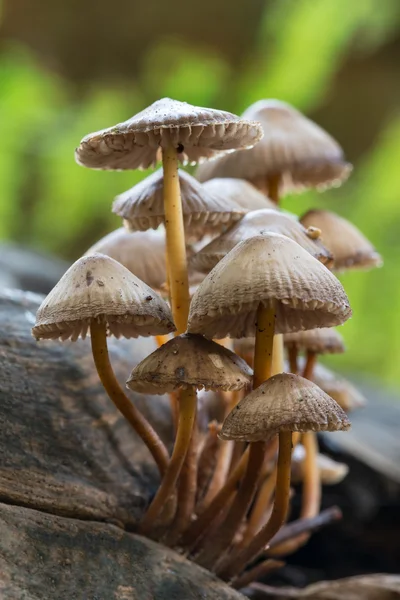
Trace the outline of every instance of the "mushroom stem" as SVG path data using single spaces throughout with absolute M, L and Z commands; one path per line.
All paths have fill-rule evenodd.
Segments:
M 186 547 L 192 547 L 197 544 L 197 540 L 205 534 L 208 528 L 223 509 L 236 489 L 237 484 L 244 475 L 249 457 L 249 451 L 246 450 L 223 486 L 205 510 L 199 514 L 197 520 L 193 522 L 191 526 L 182 537 L 181 544 Z
M 321 489 L 319 469 L 317 463 L 318 448 L 317 437 L 314 431 L 310 431 L 302 435 L 302 440 L 306 453 L 305 458 L 302 502 L 302 506 L 300 516 L 301 519 L 312 519 L 318 515 L 320 509 L 321 493 Z M 283 556 L 294 552 L 301 546 L 306 543 L 312 532 L 305 532 L 275 547 L 268 553 L 274 556 Z
M 247 586 L 254 581 L 263 578 L 263 579 L 269 574 L 276 570 L 282 568 L 285 564 L 284 562 L 272 559 L 267 559 L 233 580 L 231 585 L 235 589 L 239 589 L 243 588 Z
M 297 361 L 298 357 L 298 351 L 295 345 L 289 347 L 288 351 L 288 355 L 290 368 L 291 373 L 296 374 L 298 373 L 298 365 Z
M 192 388 L 181 390 L 179 398 L 179 420 L 175 443 L 171 459 L 160 486 L 139 527 L 139 533 L 143 534 L 147 534 L 155 524 L 156 519 L 160 513 L 163 507 L 173 492 L 189 447 L 196 415 L 197 401 L 196 391 Z M 163 523 L 157 523 L 158 526 Z
M 279 192 L 279 188 L 281 180 L 281 174 L 277 174 L 272 176 L 268 177 L 267 182 L 268 197 L 276 204 L 278 205 L 279 203 L 280 197 Z
M 205 543 L 202 550 L 194 561 L 207 569 L 212 570 L 221 553 L 228 549 L 233 539 L 238 526 L 240 525 L 247 511 L 255 492 L 257 484 L 259 480 L 263 466 L 266 446 L 266 442 L 254 442 L 250 444 L 249 459 L 245 475 L 237 493 L 234 501 L 224 521 L 218 531 L 210 538 Z
M 278 374 L 284 372 L 284 349 L 283 334 L 278 334 L 274 336 L 273 348 L 272 365 L 272 375 Z
M 198 445 L 198 431 L 195 423 L 190 443 L 181 471 L 179 479 L 177 509 L 174 521 L 167 532 L 165 538 L 166 545 L 173 546 L 179 538 L 181 533 L 186 529 L 190 522 L 195 506 L 197 487 Z
M 178 158 L 177 151 L 173 146 L 162 149 L 162 156 L 164 179 L 164 199 L 165 221 L 168 269 L 171 303 L 172 312 L 177 330 L 177 334 L 184 333 L 186 329 L 190 302 L 189 297 L 188 275 L 183 218 L 178 170 Z
M 166 447 L 147 420 L 126 395 L 118 382 L 116 378 L 110 362 L 107 345 L 106 324 L 93 319 L 90 324 L 92 352 L 96 368 L 101 382 L 109 397 L 118 409 L 127 420 L 144 442 L 151 453 L 157 465 L 161 475 L 164 475 L 168 467 L 169 457 Z
M 268 509 L 270 506 L 272 498 L 274 493 L 276 480 L 276 466 L 273 471 L 264 481 L 259 491 L 250 515 L 247 526 L 241 541 L 236 545 L 235 552 L 242 550 L 252 539 L 259 529 L 265 522 L 268 517 Z
M 313 376 L 314 367 L 315 367 L 317 360 L 317 355 L 315 352 L 307 351 L 307 357 L 302 376 L 307 379 L 312 380 Z
M 275 497 L 274 505 L 270 519 L 264 527 L 259 531 L 246 548 L 242 550 L 239 554 L 235 555 L 231 561 L 224 564 L 223 567 L 217 570 L 217 575 L 223 579 L 229 580 L 237 573 L 241 572 L 246 568 L 247 564 L 259 555 L 281 526 L 286 516 L 289 504 L 290 486 L 291 455 L 292 449 L 292 432 L 279 432 L 279 450 L 277 468 L 277 475 Z
M 265 442 L 254 442 L 250 444 L 249 458 L 245 475 L 230 509 L 218 532 L 206 542 L 195 562 L 207 568 L 211 569 L 223 551 L 227 551 L 234 537 L 237 528 L 241 523 L 247 511 L 256 491 L 264 460 L 265 452 L 267 446 Z M 257 311 L 254 362 L 253 389 L 257 387 L 271 376 L 275 318 L 275 306 L 266 306 L 260 304 Z
M 166 335 L 161 335 L 155 336 L 156 344 L 157 342 L 158 347 L 160 347 L 168 341 L 169 341 L 170 337 L 167 333 Z
M 266 307 L 260 303 L 257 313 L 254 361 L 253 390 L 271 377 L 272 369 L 273 346 L 275 322 L 275 306 Z

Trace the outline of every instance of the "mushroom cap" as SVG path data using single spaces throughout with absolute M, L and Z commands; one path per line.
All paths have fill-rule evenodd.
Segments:
M 333 431 L 349 429 L 350 424 L 346 414 L 335 401 L 331 398 L 316 385 L 308 380 L 296 375 L 288 373 L 281 373 L 270 378 L 254 390 L 238 403 L 225 419 L 220 435 L 220 439 L 253 442 L 267 440 L 279 432 L 292 431 L 306 432 L 311 431 Z
M 309 211 L 300 219 L 305 227 L 314 226 L 321 230 L 321 238 L 323 242 L 332 253 L 334 257 L 334 270 L 339 271 L 344 271 L 350 269 L 367 269 L 381 266 L 383 263 L 382 258 L 369 241 L 352 223 L 340 216 L 330 211 L 313 209 Z
M 82 257 L 72 265 L 41 304 L 37 312 L 36 324 L 31 332 L 36 339 L 56 339 L 76 341 L 80 337 L 85 338 L 92 318 L 107 324 L 108 335 L 131 337 L 161 335 L 175 330 L 171 312 L 168 305 L 148 286 L 118 262 L 107 256 L 100 254 Z
M 284 334 L 284 343 L 287 348 L 293 347 L 300 351 L 311 352 L 318 354 L 339 353 L 343 353 L 345 350 L 344 340 L 335 328 L 315 328 L 315 329 Z
M 324 365 L 317 363 L 314 368 L 313 375 L 313 381 L 339 404 L 344 411 L 350 412 L 364 406 L 367 402 L 366 398 L 363 395 L 351 382 L 329 369 Z
M 207 337 L 222 338 L 229 336 L 234 338 L 249 337 L 255 334 L 256 313 L 260 304 L 267 306 L 275 305 L 275 333 L 283 333 L 318 327 L 329 327 L 341 324 L 351 316 L 349 301 L 341 284 L 331 272 L 294 241 L 280 234 L 269 233 L 262 236 L 256 236 L 239 243 L 214 268 L 203 280 L 193 297 L 189 311 L 188 331 L 192 333 L 201 333 Z
M 191 266 L 199 271 L 208 272 L 229 252 L 241 241 L 255 236 L 273 232 L 281 234 L 295 241 L 319 261 L 328 265 L 332 263 L 332 255 L 314 235 L 314 231 L 309 235 L 307 229 L 295 218 L 288 214 L 272 209 L 266 208 L 249 212 L 237 223 L 233 225 L 227 230 L 204 247 L 191 259 Z
M 345 478 L 349 471 L 349 468 L 347 464 L 338 462 L 326 455 L 318 453 L 317 458 L 317 462 L 321 483 L 324 485 L 335 485 L 341 482 Z M 297 444 L 294 449 L 292 455 L 292 472 L 291 481 L 294 483 L 299 483 L 303 481 L 304 477 L 304 461 L 306 452 L 304 446 L 301 444 Z
M 183 170 L 179 170 L 179 176 L 181 195 L 183 217 L 185 228 L 192 233 L 200 231 L 204 234 L 218 230 L 240 219 L 247 211 L 231 200 L 215 196 L 209 192 L 193 177 Z M 116 197 L 113 204 L 113 212 L 122 217 L 130 230 L 147 230 L 151 228 L 156 229 L 160 224 L 165 222 L 165 216 L 163 192 L 164 185 L 163 170 L 159 169 L 130 189 Z
M 133 390 L 143 393 L 161 394 L 183 388 L 194 387 L 198 389 L 232 391 L 241 389 L 249 385 L 251 381 L 252 371 L 244 361 L 231 351 L 216 343 L 197 335 L 187 334 L 182 334 L 167 342 L 147 357 L 134 368 L 126 385 Z
M 100 253 L 109 256 L 120 263 L 140 279 L 152 288 L 158 291 L 162 288 L 166 281 L 166 269 L 165 254 L 166 250 L 165 233 L 162 229 L 157 231 L 152 230 L 132 232 L 128 231 L 125 227 L 121 227 L 110 233 L 104 237 L 91 247 L 85 254 L 90 255 L 96 253 Z
M 277 100 L 261 100 L 250 106 L 243 114 L 243 118 L 259 121 L 263 127 L 264 135 L 260 142 L 247 152 L 240 151 L 212 162 L 200 166 L 196 175 L 201 182 L 216 177 L 237 177 L 256 182 L 277 175 L 281 176 L 281 192 L 298 191 L 309 188 L 325 188 L 341 184 L 349 176 L 352 166 L 345 162 L 343 152 L 340 146 L 329 134 L 290 105 Z
M 183 163 L 195 164 L 202 160 L 237 149 L 250 147 L 262 137 L 262 129 L 259 123 L 244 120 L 229 112 L 193 106 L 185 102 L 164 98 L 157 101 L 130 119 L 114 126 L 88 135 L 83 138 L 75 153 L 76 161 L 84 166 L 96 169 L 111 169 L 115 170 L 145 168 L 155 165 L 161 157 L 161 148 L 177 147 L 179 160 Z
M 270 208 L 277 209 L 276 204 L 261 192 L 253 185 L 244 179 L 239 179 L 231 177 L 225 178 L 221 178 L 217 177 L 204 182 L 203 185 L 206 190 L 214 196 L 218 196 L 231 201 L 250 211 L 265 208 Z

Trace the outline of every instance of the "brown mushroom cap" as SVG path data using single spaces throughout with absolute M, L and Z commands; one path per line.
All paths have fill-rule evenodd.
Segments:
M 199 271 L 208 272 L 229 252 L 241 241 L 255 236 L 273 232 L 285 235 L 296 242 L 322 263 L 328 265 L 332 263 L 332 256 L 319 240 L 315 238 L 313 231 L 310 237 L 308 232 L 298 220 L 286 213 L 266 208 L 248 212 L 241 220 L 201 249 L 191 260 L 191 266 Z
M 312 352 L 318 354 L 339 353 L 343 353 L 345 350 L 344 340 L 335 328 L 315 328 L 315 329 L 284 334 L 284 343 L 287 348 L 295 348 L 299 351 Z
M 318 453 L 317 458 L 317 464 L 322 485 L 335 485 L 341 482 L 345 478 L 349 471 L 348 465 L 336 461 L 324 454 Z M 304 461 L 306 452 L 304 446 L 300 444 L 297 444 L 294 449 L 292 455 L 292 470 L 291 483 L 299 483 L 303 481 L 304 477 Z
M 221 230 L 222 226 L 227 226 L 243 217 L 247 210 L 230 200 L 215 196 L 208 192 L 194 177 L 180 169 L 179 174 L 183 216 L 185 228 L 191 232 L 200 230 L 204 234 Z M 160 224 L 165 222 L 165 216 L 163 192 L 164 181 L 162 168 L 140 182 L 132 188 L 116 197 L 113 204 L 113 212 L 122 217 L 127 227 L 131 230 L 147 230 L 151 228 L 156 229 Z
M 56 339 L 76 341 L 80 337 L 85 338 L 92 319 L 106 323 L 109 335 L 128 337 L 149 336 L 165 334 L 175 330 L 170 309 L 166 303 L 148 286 L 115 260 L 100 253 L 81 258 L 72 265 L 45 299 L 37 311 L 36 323 L 32 331 L 36 339 Z
M 315 365 L 313 373 L 313 381 L 335 400 L 347 413 L 365 406 L 367 401 L 361 392 L 349 381 L 336 373 L 332 371 L 322 364 L 319 363 Z M 300 360 L 300 365 L 302 364 Z
M 236 149 L 250 147 L 262 137 L 262 127 L 257 123 L 244 120 L 228 112 L 193 106 L 185 102 L 181 102 L 166 98 L 157 101 L 130 119 L 115 126 L 90 134 L 83 138 L 75 153 L 76 161 L 84 166 L 96 169 L 111 169 L 115 170 L 145 168 L 155 165 L 161 156 L 160 149 L 172 146 L 178 149 L 179 160 L 183 163 L 195 164 L 202 160 Z
M 166 269 L 165 254 L 166 250 L 165 233 L 162 229 L 157 231 L 152 230 L 132 232 L 122 227 L 107 235 L 100 240 L 89 249 L 85 254 L 90 255 L 96 253 L 100 253 L 109 256 L 120 263 L 145 283 L 155 290 L 159 291 L 166 282 Z
M 196 175 L 201 182 L 216 177 L 236 177 L 246 179 L 255 183 L 277 175 L 281 175 L 281 192 L 298 191 L 308 188 L 324 188 L 340 184 L 349 176 L 352 166 L 345 162 L 342 149 L 334 139 L 316 124 L 304 116 L 292 106 L 277 100 L 261 100 L 248 108 L 243 114 L 243 118 L 254 119 L 262 124 L 264 135 L 261 141 L 249 151 L 241 151 L 200 166 Z
M 365 236 L 351 223 L 342 217 L 330 211 L 313 209 L 309 211 L 300 219 L 305 227 L 314 226 L 321 230 L 321 239 L 326 246 L 332 253 L 334 257 L 334 270 L 338 271 L 342 271 L 350 269 L 367 269 L 382 266 L 382 258 Z
M 182 334 L 167 342 L 147 357 L 134 368 L 126 385 L 133 390 L 143 393 L 161 394 L 183 388 L 194 387 L 198 389 L 232 391 L 242 389 L 250 384 L 252 372 L 246 363 L 231 351 L 216 343 L 200 336 L 188 334 Z
M 331 327 L 344 322 L 352 315 L 348 299 L 341 284 L 331 272 L 294 241 L 279 234 L 269 233 L 262 236 L 253 237 L 240 243 L 223 258 L 205 278 L 195 293 L 191 302 L 188 325 L 188 331 L 192 333 L 201 333 L 208 337 L 221 338 L 229 336 L 236 338 L 254 336 L 257 309 L 260 303 L 266 306 L 275 305 L 275 333 L 282 333 L 318 327 Z
M 272 208 L 276 210 L 276 204 L 262 193 L 253 185 L 244 179 L 230 178 L 214 178 L 206 181 L 202 184 L 206 190 L 214 196 L 218 196 L 231 201 L 239 205 L 249 211 L 265 208 Z
M 224 421 L 220 436 L 224 440 L 229 440 L 253 442 L 267 440 L 279 432 L 290 431 L 306 432 L 311 431 L 333 431 L 349 429 L 350 424 L 346 414 L 334 400 L 313 383 L 299 376 L 288 373 L 281 373 L 270 378 L 239 402 Z

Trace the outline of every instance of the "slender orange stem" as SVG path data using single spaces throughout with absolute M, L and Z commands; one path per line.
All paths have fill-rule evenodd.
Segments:
M 217 437 L 220 430 L 220 426 L 217 421 L 212 421 L 208 426 L 208 431 L 201 449 L 199 453 L 197 483 L 197 492 L 198 502 L 201 502 L 207 490 L 215 469 L 217 452 L 219 447 L 223 442 Z M 198 512 L 197 506 L 195 511 Z
M 321 486 L 319 469 L 317 464 L 318 446 L 316 433 L 311 431 L 303 434 L 302 440 L 306 453 L 304 467 L 304 474 L 302 496 L 302 506 L 300 515 L 301 519 L 312 519 L 318 515 L 320 509 L 321 497 Z M 305 532 L 289 540 L 270 550 L 268 553 L 274 556 L 281 556 L 291 554 L 307 542 L 311 534 L 310 532 Z
M 307 379 L 312 380 L 314 368 L 316 364 L 317 360 L 317 354 L 313 352 L 308 351 L 307 354 L 306 364 L 305 364 L 302 376 Z
M 165 221 L 169 281 L 172 312 L 177 330 L 177 334 L 184 333 L 186 329 L 190 302 L 189 295 L 188 275 L 184 228 L 178 169 L 178 158 L 177 151 L 174 147 L 162 148 L 162 155 L 164 178 L 164 199 Z
M 157 342 L 158 347 L 160 347 L 168 341 L 169 341 L 170 337 L 167 333 L 166 335 L 161 335 L 155 336 L 156 344 Z
M 260 530 L 247 547 L 238 554 L 234 556 L 231 561 L 225 561 L 217 571 L 217 575 L 223 579 L 229 580 L 238 573 L 242 572 L 246 568 L 247 564 L 259 555 L 281 526 L 285 519 L 289 505 L 290 485 L 291 454 L 292 448 L 292 436 L 291 432 L 281 432 L 279 435 L 279 449 L 277 471 L 277 478 L 274 507 L 270 518 L 267 524 Z
M 268 197 L 275 203 L 278 205 L 280 200 L 279 189 L 281 181 L 281 174 L 277 174 L 272 176 L 268 177 L 267 182 Z
M 108 352 L 106 330 L 106 325 L 93 319 L 90 326 L 92 351 L 95 364 L 100 380 L 108 395 L 117 408 L 127 420 L 144 442 L 151 453 L 162 475 L 166 472 L 169 461 L 169 455 L 165 446 L 150 424 L 147 420 L 126 395 L 117 380 L 111 365 Z
M 254 360 L 253 390 L 255 389 L 271 376 L 272 372 L 273 348 L 273 341 L 275 322 L 275 307 L 265 307 L 260 304 L 257 314 Z
M 214 520 L 220 513 L 235 491 L 238 483 L 242 478 L 246 470 L 249 456 L 249 451 L 247 449 L 234 469 L 229 476 L 225 484 L 214 498 L 208 507 L 198 516 L 197 520 L 193 522 L 191 526 L 182 537 L 181 544 L 186 547 L 191 547 L 196 544 L 198 539 L 202 537 L 206 533 L 208 528 Z
M 259 579 L 264 578 L 271 573 L 283 567 L 285 564 L 284 562 L 272 559 L 267 559 L 233 580 L 231 584 L 233 588 L 238 589 L 244 588 L 254 581 Z
M 146 534 L 156 525 L 156 520 L 166 503 L 174 492 L 176 483 L 178 478 L 190 444 L 196 414 L 197 398 L 196 393 L 194 389 L 181 390 L 179 401 L 179 420 L 177 433 L 174 448 L 169 465 L 159 488 L 139 527 L 139 533 Z M 163 523 L 157 523 L 158 526 Z
M 243 481 L 237 493 L 231 508 L 226 518 L 220 528 L 212 537 L 207 540 L 198 556 L 195 558 L 195 562 L 210 570 L 214 567 L 217 560 L 223 551 L 227 550 L 231 543 L 238 525 L 240 525 L 251 501 L 263 466 L 266 444 L 263 442 L 255 442 L 250 445 L 250 451 L 248 465 Z
M 298 373 L 298 361 L 297 363 L 298 355 L 298 351 L 296 347 L 297 346 L 291 345 L 288 350 L 288 354 L 290 369 L 291 373 L 296 374 Z

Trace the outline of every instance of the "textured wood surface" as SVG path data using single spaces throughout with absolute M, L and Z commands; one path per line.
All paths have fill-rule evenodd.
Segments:
M 62 343 L 54 341 L 36 343 L 30 332 L 40 297 L 20 292 L 4 292 L 0 297 L 0 496 L 7 502 L 72 517 L 99 520 L 117 520 L 129 527 L 134 526 L 154 492 L 158 481 L 157 470 L 147 450 L 110 402 L 98 381 L 90 350 L 90 342 Z M 153 340 L 143 339 L 128 341 L 110 339 L 110 354 L 120 381 L 124 383 L 133 365 L 155 348 Z M 165 440 L 171 440 L 168 398 L 131 394 L 132 400 L 146 412 L 155 427 Z
M 125 532 L 109 524 L 88 522 L 60 517 L 29 509 L 0 504 L 0 529 L 1 533 L 0 552 L 0 596 L 2 600 L 237 600 L 245 598 L 206 571 L 169 549 L 139 536 Z

